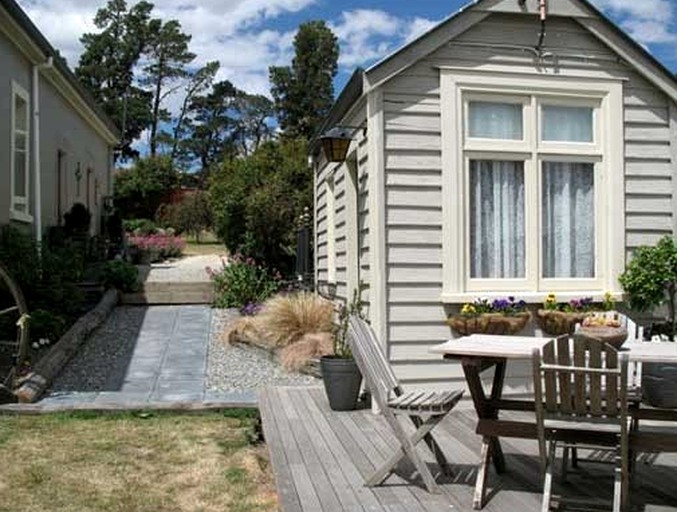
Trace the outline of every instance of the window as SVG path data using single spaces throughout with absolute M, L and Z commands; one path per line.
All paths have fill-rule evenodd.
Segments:
M 606 290 L 617 291 L 616 279 L 623 266 L 623 220 L 622 87 L 620 83 L 589 83 L 589 90 L 581 84 L 556 78 L 490 77 L 443 69 L 441 86 L 443 138 L 444 298 L 454 302 L 482 294 L 513 292 L 537 301 L 551 291 L 602 295 Z
M 11 140 L 10 165 L 11 171 L 11 190 L 12 194 L 10 211 L 11 217 L 17 220 L 31 221 L 28 206 L 29 188 L 30 184 L 29 177 L 30 153 L 29 149 L 30 139 L 30 105 L 28 92 L 14 82 L 12 83 Z

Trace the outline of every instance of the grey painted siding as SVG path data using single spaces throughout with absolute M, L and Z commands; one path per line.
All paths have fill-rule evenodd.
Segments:
M 81 202 L 89 206 L 92 213 L 92 231 L 98 232 L 103 197 L 112 194 L 110 174 L 110 156 L 108 144 L 65 99 L 45 77 L 40 77 L 40 130 L 43 228 L 58 224 L 60 216 L 75 202 Z M 32 67 L 30 63 L 4 34 L 0 31 L 0 67 L 3 71 L 0 81 L 0 224 L 8 223 L 10 204 L 10 176 L 9 172 L 11 132 L 11 86 L 13 79 L 30 94 L 32 87 Z M 32 152 L 33 118 L 31 114 L 31 181 L 29 194 L 30 212 L 34 213 L 34 156 Z M 61 212 L 58 211 L 59 202 L 58 165 L 58 151 L 64 152 L 61 187 Z M 79 194 L 75 173 L 79 161 L 82 175 Z M 87 191 L 87 169 L 91 170 L 89 178 L 89 191 Z
M 533 58 L 523 51 L 472 46 L 476 44 L 521 45 L 533 46 L 537 36 L 533 19 L 517 15 L 494 14 L 458 38 L 384 84 L 385 132 L 388 341 L 391 360 L 399 377 L 404 381 L 432 387 L 449 386 L 450 381 L 462 384 L 464 380 L 459 364 L 444 362 L 428 352 L 428 347 L 449 338 L 452 334 L 444 322 L 449 310 L 439 301 L 442 290 L 442 201 L 455 198 L 442 198 L 440 91 L 439 66 L 450 66 L 475 70 L 507 70 L 521 72 L 534 72 Z M 626 247 L 628 251 L 641 244 L 653 242 L 672 231 L 674 203 L 672 195 L 675 162 L 671 161 L 668 98 L 616 58 L 615 54 L 572 19 L 549 18 L 545 49 L 560 53 L 581 53 L 601 60 L 560 59 L 557 72 L 571 71 L 596 77 L 628 77 L 624 87 L 625 129 Z M 517 364 L 510 369 L 507 385 L 514 390 L 523 390 L 530 380 L 528 367 Z

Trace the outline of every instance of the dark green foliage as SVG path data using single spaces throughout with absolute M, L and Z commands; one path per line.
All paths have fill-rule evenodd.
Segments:
M 91 214 L 85 205 L 81 203 L 75 203 L 68 212 L 64 213 L 64 230 L 66 236 L 79 235 L 88 234 L 91 224 Z
M 214 286 L 215 293 L 214 306 L 220 308 L 242 308 L 249 304 L 260 304 L 279 290 L 281 285 L 281 276 L 275 271 L 271 272 L 265 267 L 256 262 L 253 258 L 236 255 L 228 264 L 224 264 L 219 271 L 211 270 L 210 273 Z
M 126 293 L 136 292 L 140 286 L 138 273 L 138 269 L 133 265 L 127 262 L 120 260 L 108 261 L 103 269 L 102 284 L 107 288 L 115 288 L 120 291 Z
M 160 205 L 167 200 L 169 195 L 178 188 L 179 175 L 174 168 L 170 158 L 163 156 L 159 157 L 151 157 L 137 160 L 134 166 L 128 169 L 121 169 L 116 172 L 114 180 L 114 196 L 116 206 L 120 211 L 123 218 L 152 218 Z
M 134 69 L 148 42 L 150 16 L 154 5 L 142 0 L 129 8 L 124 0 L 109 0 L 106 6 L 98 10 L 93 21 L 99 32 L 84 34 L 81 39 L 84 49 L 76 71 L 76 75 L 119 128 L 123 129 L 121 149 L 124 158 L 137 155 L 131 144 L 151 122 L 151 104 L 152 94 L 139 88 L 134 82 Z
M 125 231 L 131 233 L 135 233 L 141 235 L 147 235 L 155 233 L 157 229 L 156 223 L 149 219 L 129 219 L 123 221 L 123 226 Z
M 44 310 L 61 319 L 68 325 L 81 313 L 83 302 L 82 293 L 76 284 L 81 280 L 84 270 L 84 258 L 82 252 L 70 244 L 59 247 L 43 246 L 41 256 L 35 241 L 31 235 L 22 232 L 11 226 L 2 226 L 0 230 L 0 260 L 7 268 L 20 287 L 26 299 L 29 312 Z
M 65 332 L 67 327 L 67 323 L 64 317 L 49 311 L 38 309 L 30 313 L 29 323 L 31 338 L 34 340 L 48 339 L 52 342 L 57 342 Z
M 306 162 L 306 145 L 304 141 L 294 140 L 266 142 L 249 157 L 226 162 L 213 177 L 209 191 L 214 215 L 214 227 L 217 235 L 232 253 L 238 252 L 261 261 L 286 273 L 291 270 L 296 240 L 296 220 L 312 202 L 312 173 Z
M 313 137 L 332 106 L 334 99 L 333 80 L 337 72 L 337 65 L 339 54 L 339 47 L 336 37 L 323 21 L 312 21 L 301 24 L 294 40 L 295 55 L 291 66 L 279 67 L 274 66 L 270 68 L 269 73 L 272 86 L 271 92 L 274 99 L 280 125 L 285 135 L 291 137 L 303 137 L 309 140 Z
M 195 59 L 195 55 L 188 50 L 188 44 L 192 37 L 182 32 L 180 23 L 176 20 L 163 21 L 158 19 L 152 19 L 148 26 L 148 42 L 144 56 L 147 61 L 144 70 L 143 84 L 150 88 L 153 97 L 152 102 L 152 112 L 150 128 L 150 156 L 154 157 L 157 153 L 158 139 L 158 128 L 161 122 L 170 121 L 169 113 L 161 107 L 162 100 L 168 95 L 167 88 L 178 79 L 182 79 L 188 76 L 187 65 Z
M 213 223 L 213 215 L 209 199 L 206 193 L 202 191 L 198 191 L 184 197 L 181 202 L 172 204 L 163 204 L 158 210 L 156 217 L 156 221 L 164 228 L 173 228 L 177 234 L 188 233 L 194 236 L 195 240 L 199 243 L 200 235 L 203 231 L 212 229 Z
M 631 260 L 619 278 L 620 282 L 628 296 L 631 308 L 640 311 L 649 311 L 661 305 L 666 305 L 668 309 L 668 321 L 671 326 L 675 326 L 677 290 L 677 244 L 673 238 L 666 235 L 654 246 L 642 246 L 636 249 Z

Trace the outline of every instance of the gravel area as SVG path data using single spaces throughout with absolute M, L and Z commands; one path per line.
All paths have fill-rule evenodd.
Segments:
M 151 265 L 150 272 L 146 280 L 148 282 L 205 282 L 209 281 L 209 277 L 206 271 L 207 266 L 214 269 L 221 268 L 223 255 L 203 255 L 189 256 L 173 261 L 164 262 Z
M 281 368 L 279 364 L 272 360 L 270 354 L 263 350 L 257 348 L 245 346 L 227 346 L 220 339 L 229 322 L 238 317 L 239 313 L 235 310 L 224 310 L 214 309 L 212 317 L 206 384 L 207 389 L 215 391 L 236 391 L 257 389 L 272 385 L 287 385 L 291 386 L 310 385 L 318 385 L 321 381 L 314 377 L 298 373 L 287 372 Z
M 136 343 L 146 312 L 147 307 L 125 306 L 116 307 L 107 320 L 80 349 L 54 381 L 51 388 L 52 391 L 117 391 L 121 387 L 127 367 L 132 356 Z

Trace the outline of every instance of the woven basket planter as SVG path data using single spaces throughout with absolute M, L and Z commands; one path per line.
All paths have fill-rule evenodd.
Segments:
M 628 332 L 626 328 L 622 327 L 598 326 L 582 326 L 577 332 L 587 337 L 593 338 L 603 342 L 607 343 L 617 349 L 621 347 L 627 338 Z
M 589 313 L 581 312 L 566 312 L 555 310 L 538 309 L 537 314 L 537 321 L 539 326 L 545 334 L 556 336 L 564 334 L 573 334 L 576 324 L 581 324 Z
M 447 318 L 447 323 L 455 332 L 463 336 L 477 333 L 507 335 L 515 334 L 522 330 L 528 323 L 531 318 L 531 313 L 527 312 L 523 312 L 512 315 L 505 315 L 498 313 L 485 313 L 478 316 L 468 316 L 458 315 Z

